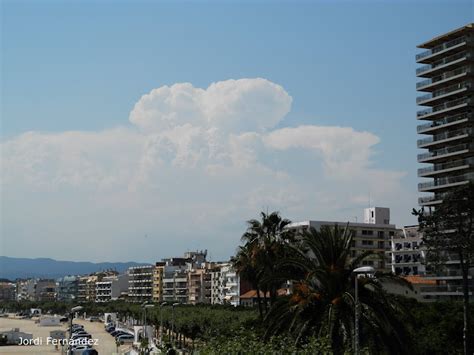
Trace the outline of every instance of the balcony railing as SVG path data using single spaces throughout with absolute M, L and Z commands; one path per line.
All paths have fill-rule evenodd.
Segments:
M 472 87 L 471 83 L 469 82 L 461 82 L 463 83 L 458 83 L 447 87 L 419 97 L 417 97 L 416 102 L 418 103 L 444 95 L 463 89 L 467 88 L 468 89 Z
M 445 170 L 446 169 L 454 168 L 467 165 L 474 165 L 474 157 L 472 157 L 465 159 L 461 159 L 446 163 L 439 164 L 435 164 L 432 166 L 418 169 L 418 176 L 422 176 L 428 173 Z
M 463 143 L 465 144 L 461 144 L 454 146 L 447 147 L 440 149 L 424 153 L 418 155 L 418 159 L 419 163 L 422 160 L 432 157 L 437 157 L 469 149 L 473 149 L 474 145 L 474 144 Z
M 463 52 L 452 55 L 439 60 L 431 64 L 425 65 L 421 67 L 416 70 L 416 74 L 419 75 L 431 70 L 445 65 L 463 58 L 470 58 L 470 54 L 468 52 L 464 51 Z
M 456 183 L 472 180 L 474 180 L 474 173 L 467 173 L 469 174 L 458 175 L 460 176 L 447 177 L 437 178 L 433 181 L 421 183 L 418 184 L 418 189 L 421 190 L 434 187 L 440 187 L 451 184 Z
M 456 285 L 441 285 L 437 286 L 428 286 L 420 287 L 420 292 L 425 293 L 445 293 L 443 292 L 457 293 L 462 294 L 463 290 L 462 286 Z M 469 293 L 472 294 L 472 292 Z
M 426 79 L 417 83 L 416 86 L 417 89 L 421 88 L 452 77 L 463 74 L 470 73 L 471 71 L 470 67 L 466 66 L 453 70 L 434 77 L 432 78 Z
M 465 97 L 458 99 L 447 102 L 433 107 L 428 109 L 422 110 L 417 112 L 417 118 L 420 118 L 427 115 L 450 108 L 456 106 L 467 103 L 470 103 L 471 101 L 468 97 Z
M 417 140 L 417 146 L 419 147 L 426 144 L 440 141 L 468 134 L 472 134 L 473 130 L 470 128 L 463 128 L 465 129 L 461 129 L 450 131 L 445 132 L 422 139 Z
M 417 132 L 420 132 L 425 130 L 428 129 L 440 126 L 446 124 L 466 119 L 472 117 L 470 114 L 466 113 L 460 113 L 462 114 L 458 114 L 451 116 L 425 124 L 419 125 L 417 127 Z
M 467 41 L 467 37 L 466 36 L 462 36 L 462 37 L 457 38 L 450 41 L 442 44 L 420 53 L 416 55 L 416 59 L 417 61 L 421 59 L 437 53 L 454 46 Z
M 462 274 L 461 270 L 446 270 L 435 274 L 430 274 L 429 276 L 430 278 L 445 277 L 457 277 L 462 276 Z M 468 277 L 471 278 L 471 276 Z

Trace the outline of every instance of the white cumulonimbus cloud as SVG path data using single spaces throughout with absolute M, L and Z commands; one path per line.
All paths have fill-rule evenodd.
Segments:
M 369 188 L 374 200 L 397 206 L 406 194 L 400 183 L 405 173 L 374 168 L 373 149 L 380 140 L 376 135 L 348 127 L 308 125 L 284 128 L 284 118 L 291 109 L 292 97 L 279 85 L 261 78 L 218 81 L 204 89 L 185 83 L 160 87 L 141 97 L 130 112 L 130 126 L 95 132 L 80 131 L 56 133 L 28 132 L 1 142 L 1 183 L 4 208 L 2 233 L 6 233 L 3 243 L 4 254 L 21 255 L 21 245 L 29 242 L 40 255 L 53 256 L 64 246 L 65 235 L 101 244 L 112 250 L 111 257 L 104 256 L 102 251 L 71 251 L 69 257 L 76 259 L 122 259 L 151 260 L 194 247 L 214 248 L 215 257 L 224 257 L 232 253 L 245 226 L 244 221 L 255 216 L 263 208 L 279 210 L 290 218 L 313 218 L 344 215 L 343 210 L 360 207 L 364 195 Z M 132 249 L 123 247 L 135 236 L 145 232 L 155 236 L 145 244 L 135 243 Z

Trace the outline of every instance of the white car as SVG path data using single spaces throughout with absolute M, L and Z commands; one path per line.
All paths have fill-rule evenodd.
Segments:
M 80 346 L 82 347 L 76 347 L 76 348 L 72 350 L 72 354 L 75 355 L 80 355 L 87 350 L 91 349 L 91 347 Z
M 130 334 L 124 334 L 117 337 L 117 341 L 122 344 L 125 343 L 133 343 L 135 338 L 134 335 Z

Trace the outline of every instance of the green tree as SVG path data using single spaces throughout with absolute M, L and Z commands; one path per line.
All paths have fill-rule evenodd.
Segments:
M 239 246 L 236 256 L 231 258 L 231 261 L 236 271 L 239 275 L 241 279 L 246 281 L 250 284 L 252 288 L 256 290 L 257 300 L 260 318 L 262 321 L 263 317 L 262 301 L 260 294 L 260 279 L 262 275 L 259 269 L 261 262 L 256 254 L 259 251 L 251 243 L 247 243 L 243 246 Z
M 266 318 L 267 328 L 266 336 L 288 331 L 295 336 L 297 341 L 303 341 L 311 336 L 328 337 L 334 353 L 341 353 L 352 347 L 354 328 L 355 301 L 354 296 L 354 277 L 352 270 L 372 253 L 366 252 L 351 260 L 351 244 L 354 233 L 347 228 L 336 227 L 325 226 L 319 232 L 312 228 L 302 233 L 298 242 L 289 245 L 293 255 L 280 262 L 280 266 L 290 266 L 301 271 L 304 277 L 291 278 L 291 275 L 281 275 L 289 278 L 293 281 L 293 295 L 281 299 L 272 307 Z M 359 278 L 360 330 L 362 345 L 378 352 L 406 353 L 408 337 L 404 326 L 398 315 L 403 312 L 402 306 L 382 288 L 381 282 L 384 276 L 377 274 L 375 278 Z
M 470 325 L 469 295 L 471 287 L 469 277 L 469 270 L 473 266 L 474 258 L 474 185 L 472 182 L 447 193 L 443 199 L 443 202 L 428 212 L 423 209 L 419 210 L 413 210 L 413 214 L 418 217 L 419 229 L 423 234 L 423 240 L 428 252 L 428 261 L 435 265 L 437 269 L 443 266 L 443 261 L 453 254 L 460 263 L 462 278 L 463 304 L 463 341 L 465 354 L 471 354 L 472 345 L 470 341 L 471 330 Z
M 266 308 L 268 304 L 267 299 L 267 291 L 270 296 L 270 303 L 273 304 L 276 300 L 278 288 L 281 286 L 281 282 L 275 281 L 277 276 L 280 272 L 277 261 L 283 257 L 286 249 L 286 242 L 292 239 L 293 234 L 292 231 L 286 228 L 292 221 L 282 218 L 278 212 L 273 212 L 269 214 L 261 211 L 261 220 L 252 219 L 247 222 L 248 226 L 247 230 L 241 238 L 244 243 L 246 255 L 250 257 L 251 264 L 254 269 L 254 276 L 258 286 L 257 290 L 261 290 L 264 298 L 263 303 Z

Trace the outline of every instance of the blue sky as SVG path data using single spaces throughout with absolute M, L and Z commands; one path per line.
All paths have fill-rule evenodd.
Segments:
M 375 203 L 391 206 L 393 219 L 398 225 L 414 223 L 408 207 L 416 205 L 416 146 L 415 63 L 416 45 L 432 37 L 471 22 L 473 18 L 472 1 L 362 1 L 230 2 L 72 1 L 2 1 L 1 142 L 6 148 L 2 154 L 7 169 L 10 160 L 25 162 L 28 152 L 19 141 L 24 133 L 31 131 L 41 135 L 41 144 L 52 145 L 51 133 L 61 134 L 68 131 L 98 133 L 121 128 L 135 132 L 145 126 L 129 121 L 131 111 L 144 95 L 154 89 L 179 83 L 191 83 L 193 87 L 205 89 L 211 84 L 231 79 L 262 78 L 281 87 L 292 98 L 290 111 L 274 121 L 271 131 L 310 125 L 321 127 L 349 127 L 356 132 L 368 132 L 379 139 L 370 148 L 368 169 L 400 173 L 393 195 L 374 192 Z M 72 230 L 77 220 L 63 210 L 71 200 L 86 209 L 92 202 L 78 202 L 84 197 L 80 183 L 59 187 L 31 187 L 29 182 L 9 176 L 16 184 L 4 183 L 2 235 L 4 254 L 12 256 L 60 256 L 55 247 L 26 253 L 11 242 L 16 238 L 27 240 L 32 232 L 23 226 L 25 205 L 46 207 L 45 218 L 35 216 L 33 225 L 54 245 L 62 238 L 66 224 L 51 230 L 50 222 L 60 215 L 62 220 L 75 220 L 68 225 Z M 99 221 L 91 220 L 92 225 L 100 225 L 99 232 L 125 240 L 132 235 L 150 235 L 154 246 L 164 251 L 149 255 L 138 247 L 128 254 L 68 254 L 71 259 L 152 259 L 170 253 L 178 254 L 190 237 L 189 247 L 211 247 L 223 234 L 225 242 L 215 248 L 214 255 L 221 258 L 231 254 L 245 225 L 227 215 L 220 227 L 202 230 L 192 237 L 194 225 L 189 225 L 189 234 L 167 226 L 165 234 L 183 236 L 179 243 L 165 243 L 159 233 L 164 229 L 153 224 L 151 216 L 142 230 L 143 220 L 134 218 L 147 203 L 137 197 L 140 202 L 124 211 L 115 211 Z M 260 164 L 275 170 L 286 170 L 295 186 L 328 192 L 338 189 L 336 184 L 318 185 L 318 174 L 331 175 L 319 170 L 307 170 L 308 165 L 318 165 L 321 155 L 316 159 L 308 149 L 292 143 L 290 151 L 273 150 L 258 153 Z M 360 196 L 330 212 L 323 208 L 304 211 L 302 206 L 319 204 L 301 196 L 296 208 L 287 210 L 282 202 L 256 201 L 257 206 L 267 206 L 287 213 L 291 218 L 342 219 L 361 214 Z M 365 185 L 361 173 L 360 180 L 354 179 L 353 189 L 366 196 L 373 190 L 384 191 L 378 171 L 366 184 L 380 184 L 377 188 Z M 37 163 L 28 167 L 55 176 L 58 165 Z M 131 221 L 127 228 L 117 229 L 104 222 L 119 218 Z M 259 211 L 246 209 L 234 213 L 245 220 Z M 174 178 L 168 177 L 167 190 L 181 189 Z M 203 224 L 214 224 L 215 216 L 210 212 L 202 217 Z M 242 184 L 242 189 L 248 189 L 243 181 L 237 179 L 222 187 L 226 192 L 234 184 Z M 196 206 L 185 197 L 175 207 Z M 187 171 L 189 178 L 201 176 L 199 172 Z M 28 170 L 17 166 L 11 169 L 21 174 Z M 284 182 L 268 193 L 281 192 Z M 271 147 L 273 139 L 261 138 Z M 405 198 L 404 202 L 396 201 L 394 196 Z M 211 188 L 204 183 L 203 191 Z

